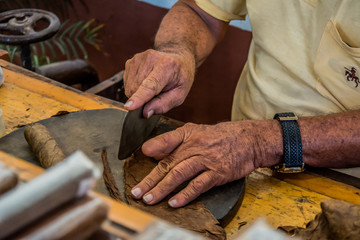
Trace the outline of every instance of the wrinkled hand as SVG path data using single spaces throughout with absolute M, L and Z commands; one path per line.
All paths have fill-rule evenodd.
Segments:
M 189 52 L 175 53 L 163 52 L 150 49 L 142 53 L 137 54 L 131 59 L 126 62 L 124 76 L 124 80 L 125 94 L 130 98 L 125 105 L 128 110 L 133 110 L 142 106 L 146 103 L 143 114 L 145 117 L 149 117 L 153 114 L 162 114 L 183 103 L 184 100 L 189 92 L 194 80 L 195 68 L 195 62 L 194 58 Z
M 136 186 L 132 190 L 133 197 L 137 199 L 143 198 L 144 202 L 151 205 L 160 201 L 182 183 L 191 179 L 187 186 L 169 200 L 169 205 L 173 207 L 180 207 L 185 205 L 209 189 L 243 177 L 247 175 L 260 165 L 255 160 L 257 143 L 253 133 L 251 124 L 247 121 L 241 122 L 230 122 L 220 123 L 216 125 L 204 125 L 188 124 L 174 131 L 163 134 L 149 140 L 141 147 L 144 154 L 159 160 L 162 159 L 156 167 Z

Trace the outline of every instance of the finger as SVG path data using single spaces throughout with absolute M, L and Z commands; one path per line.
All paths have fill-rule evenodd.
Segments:
M 127 60 L 125 64 L 125 69 L 123 78 L 124 82 L 125 94 L 127 97 L 131 97 L 131 95 L 135 92 L 137 88 L 135 90 L 134 87 L 137 84 L 131 81 L 133 81 L 136 79 L 135 77 L 139 67 L 138 65 L 134 64 L 134 59 L 129 59 L 131 60 Z
M 197 175 L 206 168 L 201 164 L 192 158 L 191 158 L 184 161 L 182 161 L 170 170 L 170 172 L 152 189 L 143 196 L 143 199 L 145 203 L 150 205 L 158 203 L 160 201 L 177 188 L 181 184 Z
M 207 172 L 204 172 L 194 179 L 188 184 L 186 188 L 185 188 L 169 200 L 168 203 L 171 207 L 176 208 L 184 206 L 190 202 L 195 199 L 201 194 L 207 191 L 216 185 L 217 182 L 213 172 L 209 171 L 205 171 Z
M 144 194 L 145 193 L 156 186 L 158 182 L 160 182 L 164 177 L 177 163 L 173 158 L 169 157 L 160 161 L 156 167 L 138 184 L 131 190 L 131 192 L 134 198 L 137 199 L 141 198 Z
M 182 143 L 184 136 L 184 132 L 183 128 L 179 128 L 175 130 L 158 136 L 149 140 L 143 144 L 142 149 L 143 153 L 148 156 L 152 157 L 156 159 L 162 159 L 156 167 L 136 186 L 132 189 L 132 193 L 135 198 L 142 198 L 143 194 L 153 188 L 159 181 L 163 179 L 166 174 L 178 163 L 184 159 L 190 157 L 187 155 L 180 157 L 176 157 L 172 154 L 177 147 Z
M 145 105 L 143 112 L 144 117 L 148 118 L 152 116 L 150 115 L 157 114 L 163 114 L 176 107 L 182 104 L 186 96 L 184 92 L 185 91 L 183 91 L 179 89 L 174 89 L 167 92 L 164 92 L 159 95 L 155 98 L 153 99 Z
M 156 159 L 161 159 L 165 157 L 175 150 L 178 146 L 182 144 L 185 135 L 184 131 L 185 130 L 181 127 L 177 129 L 157 136 L 145 142 L 142 146 L 142 152 L 147 156 L 152 157 Z
M 129 110 L 134 110 L 142 106 L 154 97 L 161 92 L 165 85 L 162 82 L 155 71 L 152 71 L 141 84 L 134 94 L 132 95 L 125 105 L 125 107 Z

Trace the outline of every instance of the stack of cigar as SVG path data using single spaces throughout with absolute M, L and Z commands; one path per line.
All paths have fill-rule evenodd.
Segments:
M 0 164 L 0 239 L 83 239 L 89 237 L 95 232 L 100 229 L 101 224 L 106 220 L 108 211 L 108 205 L 101 199 L 93 195 L 90 190 L 95 183 L 100 174 L 99 170 L 95 166 L 82 152 L 76 152 L 63 161 L 48 169 L 43 174 L 28 182 L 24 183 L 19 183 L 16 173 Z

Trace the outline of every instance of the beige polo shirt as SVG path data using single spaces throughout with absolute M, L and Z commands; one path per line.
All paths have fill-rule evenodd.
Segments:
M 238 0 L 195 0 L 199 7 L 220 20 L 229 21 L 236 19 L 244 19 L 247 13 L 252 27 L 253 39 L 249 51 L 248 60 L 240 77 L 234 96 L 232 112 L 232 120 L 253 119 L 271 119 L 275 113 L 291 111 L 301 116 L 325 114 L 350 110 L 360 108 L 360 0 Z

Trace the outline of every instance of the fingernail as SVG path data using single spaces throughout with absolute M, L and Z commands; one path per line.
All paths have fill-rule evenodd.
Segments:
M 136 189 L 132 189 L 131 192 L 133 196 L 138 197 L 141 193 L 141 189 L 139 188 L 134 188 Z
M 168 202 L 168 204 L 172 207 L 176 207 L 177 203 L 177 200 L 174 199 Z
M 132 106 L 133 102 L 134 101 L 130 100 L 126 102 L 124 106 L 124 107 L 128 108 Z
M 153 199 L 153 195 L 151 194 L 149 194 L 145 196 L 144 195 L 143 200 L 148 203 L 152 201 Z
M 148 117 L 146 118 L 150 118 L 154 113 L 154 110 L 150 110 L 148 113 Z

